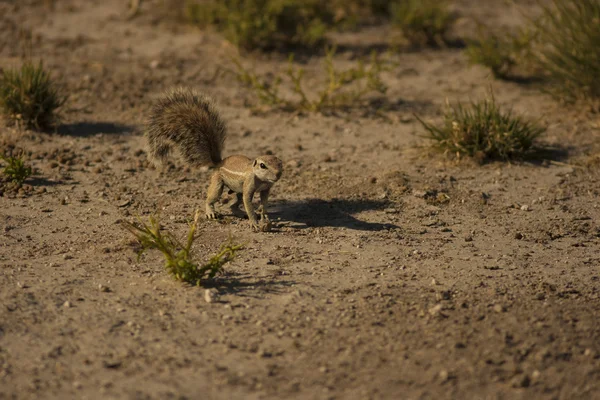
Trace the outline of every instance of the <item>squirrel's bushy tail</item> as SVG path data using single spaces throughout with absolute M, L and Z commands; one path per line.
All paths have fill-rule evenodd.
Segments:
M 162 95 L 153 107 L 147 124 L 146 135 L 148 143 L 150 159 L 163 163 L 173 148 L 177 150 L 187 165 L 193 166 L 216 165 L 222 161 L 222 151 L 226 136 L 226 127 L 211 99 L 203 94 L 188 88 L 177 88 L 169 91 Z

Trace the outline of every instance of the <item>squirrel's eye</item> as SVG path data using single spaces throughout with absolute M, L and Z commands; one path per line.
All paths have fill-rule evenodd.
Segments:
M 263 169 L 267 169 L 266 165 L 264 163 L 260 163 L 260 168 Z

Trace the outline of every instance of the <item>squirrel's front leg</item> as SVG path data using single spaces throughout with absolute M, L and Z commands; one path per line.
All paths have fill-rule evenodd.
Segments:
M 246 212 L 253 230 L 260 230 L 260 226 L 259 226 L 257 218 L 252 201 L 255 191 L 255 186 L 253 182 L 249 179 L 244 182 L 243 191 L 243 201 Z
M 270 192 L 270 188 L 269 188 L 260 192 L 260 197 L 261 205 L 260 210 L 261 220 L 269 221 L 269 219 L 267 213 L 267 208 L 268 200 Z

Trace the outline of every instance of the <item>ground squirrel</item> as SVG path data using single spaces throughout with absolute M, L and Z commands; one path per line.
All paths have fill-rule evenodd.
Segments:
M 244 216 L 239 207 L 242 201 L 253 230 L 269 230 L 271 226 L 266 210 L 270 190 L 273 184 L 280 179 L 282 172 L 282 163 L 280 159 L 271 155 L 261 156 L 253 160 L 241 155 L 234 155 L 223 159 L 221 155 L 227 133 L 226 127 L 212 100 L 203 94 L 190 89 L 178 88 L 169 91 L 160 97 L 152 109 L 145 134 L 149 150 L 149 156 L 153 161 L 161 163 L 165 160 L 173 148 L 177 150 L 186 164 L 190 166 L 201 166 L 208 165 L 217 167 L 210 180 L 206 202 L 206 216 L 210 219 L 218 218 L 213 205 L 220 199 L 224 186 L 236 195 L 231 208 L 235 216 Z M 260 225 L 252 203 L 255 192 L 260 192 Z

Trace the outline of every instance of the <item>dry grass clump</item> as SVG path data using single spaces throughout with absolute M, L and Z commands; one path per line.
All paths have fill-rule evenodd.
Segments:
M 545 79 L 545 89 L 561 100 L 571 102 L 583 100 L 597 106 L 600 99 L 600 18 L 600 0 L 553 0 L 548 4 L 542 6 L 541 16 L 533 20 L 516 34 L 507 34 L 503 36 L 488 34 L 482 39 L 472 42 L 467 49 L 467 55 L 472 62 L 489 67 L 497 78 L 511 78 L 512 68 L 522 67 L 530 74 Z
M 66 96 L 62 94 L 58 87 L 44 67 L 41 61 L 38 65 L 26 60 L 19 69 L 10 69 L 3 71 L 0 80 L 0 110 L 10 122 L 29 128 L 40 129 L 46 129 L 55 125 L 57 118 L 57 110 L 66 102 Z
M 570 101 L 583 99 L 597 102 L 600 98 L 600 0 L 553 0 L 551 5 L 543 7 L 543 16 L 535 22 L 535 27 L 538 37 L 536 50 L 533 54 L 538 65 L 546 72 L 551 84 L 551 92 L 560 98 Z
M 427 133 L 426 137 L 432 141 L 434 146 L 445 153 L 453 155 L 458 158 L 469 157 L 481 162 L 492 159 L 501 159 L 506 160 L 524 156 L 532 147 L 536 139 L 546 130 L 535 122 L 527 121 L 510 110 L 506 111 L 499 109 L 492 94 L 489 99 L 464 105 L 460 103 L 449 105 L 444 117 L 444 122 L 439 125 L 430 124 L 417 117 Z

